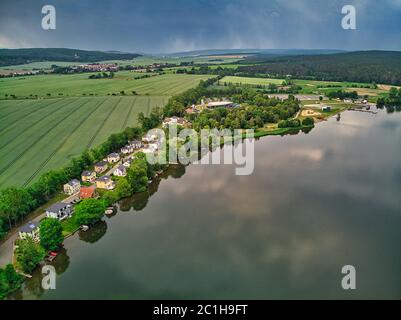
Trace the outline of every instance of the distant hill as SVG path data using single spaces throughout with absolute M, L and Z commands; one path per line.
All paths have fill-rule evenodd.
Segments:
M 260 55 L 249 57 L 242 61 L 242 63 L 253 64 L 239 67 L 237 71 L 243 75 L 254 76 L 258 74 L 280 76 L 290 75 L 295 78 L 337 81 L 365 82 L 369 83 L 373 82 L 387 84 L 401 85 L 401 52 L 397 51 L 360 51 L 356 52 L 342 53 L 337 54 L 290 56 L 271 57 Z
M 199 50 L 183 52 L 179 52 L 168 54 L 168 56 L 182 57 L 189 56 L 196 56 L 219 55 L 228 55 L 243 54 L 241 55 L 249 54 L 259 56 L 259 55 L 276 56 L 280 56 L 284 55 L 288 56 L 295 55 L 306 55 L 329 54 L 339 53 L 346 52 L 342 50 L 330 49 L 207 49 L 205 50 Z
M 130 60 L 141 55 L 137 54 L 113 52 L 91 51 L 61 48 L 33 48 L 31 49 L 0 49 L 0 66 L 24 64 L 33 62 L 52 61 L 82 62 L 95 62 L 105 60 Z

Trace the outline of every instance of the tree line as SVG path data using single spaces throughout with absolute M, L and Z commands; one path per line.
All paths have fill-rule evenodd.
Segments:
M 86 150 L 78 157 L 72 159 L 68 165 L 61 169 L 55 170 L 51 170 L 45 173 L 34 183 L 26 187 L 9 187 L 5 188 L 0 191 L 0 236 L 4 234 L 19 222 L 23 220 L 26 215 L 47 202 L 60 190 L 65 183 L 74 178 L 80 178 L 81 172 L 94 163 L 94 162 L 99 161 L 112 152 L 126 145 L 129 140 L 140 138 L 144 130 L 140 127 L 127 127 L 123 132 L 110 135 L 108 139 L 99 146 L 90 150 Z
M 401 85 L 401 53 L 389 51 L 363 51 L 356 52 L 322 55 L 296 56 L 265 58 L 254 61 L 245 59 L 242 63 L 249 63 L 253 64 L 239 67 L 236 72 L 246 76 L 255 76 L 261 74 L 268 74 L 274 76 L 279 76 L 292 75 L 293 78 L 312 80 L 331 81 L 341 81 L 390 84 Z
M 358 99 L 358 93 L 355 91 L 348 92 L 341 90 L 336 90 L 334 91 L 330 91 L 326 93 L 326 96 L 330 99 L 337 99 L 337 98 L 341 100 L 347 99 L 351 99 L 354 100 Z

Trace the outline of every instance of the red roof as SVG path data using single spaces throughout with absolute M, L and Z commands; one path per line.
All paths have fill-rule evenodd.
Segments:
M 80 192 L 80 198 L 83 199 L 89 198 L 93 198 L 95 193 L 95 188 L 94 186 L 91 186 L 87 187 L 81 187 Z

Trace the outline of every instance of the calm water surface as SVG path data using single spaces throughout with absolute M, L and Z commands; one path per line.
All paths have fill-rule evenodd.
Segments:
M 233 165 L 207 166 L 194 165 L 170 169 L 161 181 L 152 185 L 151 194 L 144 194 L 122 202 L 117 213 L 86 233 L 77 234 L 65 241 L 65 252 L 56 259 L 57 290 L 43 292 L 39 272 L 12 298 L 23 299 L 173 299 L 190 298 L 247 299 L 316 298 L 331 299 L 382 298 L 401 299 L 401 113 L 388 114 L 381 110 L 377 115 L 355 112 L 344 113 L 340 122 L 333 118 L 316 126 L 310 133 L 281 137 L 264 137 L 255 144 L 255 170 L 252 176 L 235 176 Z M 357 291 L 345 291 L 341 289 L 341 267 L 348 264 L 355 265 L 357 272 Z

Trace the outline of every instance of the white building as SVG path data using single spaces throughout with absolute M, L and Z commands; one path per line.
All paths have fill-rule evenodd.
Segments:
M 121 153 L 125 154 L 129 154 L 133 152 L 134 150 L 134 149 L 131 145 L 127 145 L 122 148 L 121 149 Z
M 329 112 L 331 111 L 331 106 L 322 106 L 322 111 Z
M 148 144 L 148 143 L 152 143 L 156 141 L 157 141 L 158 138 L 157 135 L 150 135 L 149 134 L 145 135 L 142 139 L 142 142 Z
M 24 240 L 28 238 L 29 237 L 33 239 L 33 240 L 37 242 L 40 240 L 39 233 L 40 230 L 38 222 L 30 222 L 25 225 L 19 230 L 19 235 L 20 239 Z
M 142 152 L 146 154 L 149 153 L 156 153 L 158 151 L 159 147 L 160 146 L 156 143 L 150 143 L 148 144 L 144 147 L 142 151 L 144 151 Z
M 115 163 L 119 161 L 120 159 L 120 157 L 118 153 L 112 153 L 107 156 L 107 161 L 110 163 Z
M 80 186 L 80 181 L 76 179 L 73 179 L 63 186 L 64 193 L 69 194 L 67 195 L 72 195 L 79 192 L 80 190 L 81 184 Z
M 114 171 L 113 174 L 116 176 L 125 177 L 127 174 L 127 170 L 126 172 L 127 167 L 123 165 L 118 166 Z
M 208 103 L 207 102 L 207 107 L 210 108 L 229 107 L 230 107 L 234 104 L 233 103 L 232 101 L 213 101 Z
M 128 168 L 130 167 L 133 160 L 131 158 L 127 160 L 123 163 L 123 167 L 124 165 L 127 169 Z
M 59 202 L 59 203 L 54 204 L 50 207 L 46 209 L 46 216 L 49 218 L 55 218 L 61 221 L 72 216 L 72 206 L 71 204 Z
M 162 124 L 164 128 L 165 128 L 171 125 L 184 126 L 190 123 L 183 118 L 174 116 L 173 117 L 167 118 L 164 119 Z
M 143 145 L 141 141 L 139 140 L 133 140 L 129 142 L 130 146 L 134 149 L 138 149 L 142 147 Z

